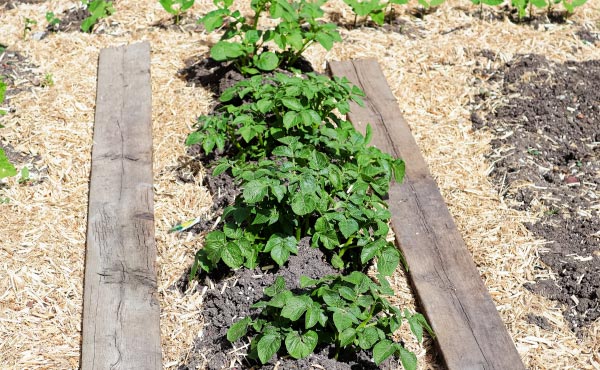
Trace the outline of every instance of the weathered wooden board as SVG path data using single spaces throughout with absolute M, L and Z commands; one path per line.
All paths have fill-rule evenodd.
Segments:
M 389 153 L 406 161 L 406 176 L 403 183 L 392 185 L 389 195 L 389 204 L 392 215 L 392 224 L 398 244 L 409 264 L 411 282 L 426 316 L 436 333 L 438 346 L 445 364 L 452 370 L 484 369 L 513 370 L 525 369 L 522 362 L 473 261 L 419 149 L 376 60 L 358 60 L 347 62 L 331 62 L 329 66 L 331 73 L 336 76 L 345 76 L 366 93 L 365 108 L 352 103 L 349 119 L 363 134 L 367 124 L 371 124 L 373 131 L 372 144 Z
M 150 55 L 149 42 L 101 50 L 99 61 L 93 150 L 89 202 L 83 314 L 81 369 L 162 369 L 155 261 L 156 251 L 154 232 L 151 109 Z

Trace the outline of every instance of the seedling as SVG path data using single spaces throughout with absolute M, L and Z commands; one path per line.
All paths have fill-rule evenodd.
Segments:
M 381 286 L 362 273 L 355 271 L 347 276 L 331 275 L 318 280 L 301 277 L 301 292 L 293 292 L 288 290 L 282 277 L 278 277 L 273 285 L 263 290 L 267 298 L 254 304 L 251 308 L 262 309 L 256 319 L 244 318 L 235 323 L 227 332 L 228 341 L 234 342 L 250 333 L 253 335 L 250 345 L 249 357 L 256 359 L 265 364 L 277 353 L 287 354 L 296 359 L 306 358 L 320 344 L 333 344 L 336 348 L 336 359 L 341 350 L 351 351 L 360 349 L 373 351 L 373 360 L 378 365 L 390 356 L 399 357 L 405 369 L 409 370 L 416 369 L 416 356 L 398 343 L 391 340 L 391 336 L 401 325 L 404 320 L 408 321 L 413 334 L 421 343 L 424 329 L 433 335 L 432 331 L 422 315 L 412 314 L 407 310 L 403 312 L 391 305 L 382 295 L 392 295 L 393 291 L 385 279 L 380 277 Z
M 42 82 L 41 81 L 41 86 L 46 87 L 50 87 L 54 86 L 54 82 L 53 75 L 50 73 L 46 73 Z
M 180 16 L 185 13 L 188 9 L 192 7 L 195 1 L 196 0 L 159 0 L 159 2 L 166 11 L 171 14 L 175 16 L 175 24 L 179 24 Z
M 37 21 L 26 17 L 24 20 L 23 39 L 25 39 L 28 32 L 32 31 L 32 27 L 33 25 L 37 25 Z
M 391 14 L 393 4 L 408 4 L 408 0 L 391 0 L 387 1 L 377 0 L 344 0 L 345 3 L 350 6 L 355 14 L 354 25 L 356 28 L 358 17 L 367 17 L 374 21 L 377 25 L 383 25 L 387 14 Z
M 87 7 L 88 11 L 90 12 L 90 16 L 83 20 L 81 27 L 82 32 L 91 32 L 94 25 L 101 19 L 105 18 L 109 16 L 115 12 L 112 1 L 98 0 L 82 0 L 83 5 Z
M 30 173 L 29 169 L 26 166 L 21 169 L 20 176 L 19 181 L 18 179 L 19 184 L 28 184 L 31 182 Z
M 53 12 L 50 11 L 46 13 L 45 17 L 50 27 L 50 28 L 55 29 L 56 27 L 61 21 Z

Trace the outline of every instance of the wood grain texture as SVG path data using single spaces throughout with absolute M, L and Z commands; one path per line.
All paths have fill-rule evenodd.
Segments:
M 335 76 L 344 76 L 366 92 L 365 108 L 352 104 L 349 119 L 363 134 L 367 124 L 371 124 L 373 132 L 372 144 L 386 152 L 404 159 L 406 163 L 406 177 L 402 184 L 392 184 L 389 195 L 389 204 L 392 215 L 392 224 L 398 244 L 408 262 L 411 281 L 423 311 L 437 335 L 436 342 L 447 367 L 452 370 L 488 369 L 509 370 L 525 369 L 523 364 L 473 261 L 419 149 L 376 60 L 358 60 L 347 62 L 329 62 L 330 72 Z
M 83 316 L 81 369 L 162 369 L 155 261 L 156 249 L 154 234 L 150 62 L 150 45 L 145 42 L 132 45 L 101 50 L 99 59 L 96 107 L 89 202 Z

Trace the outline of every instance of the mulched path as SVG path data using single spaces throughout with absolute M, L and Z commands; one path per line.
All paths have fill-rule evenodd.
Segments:
M 577 331 L 600 317 L 600 61 L 555 63 L 539 55 L 520 55 L 496 71 L 477 69 L 475 74 L 489 76 L 488 84 L 500 84 L 501 104 L 494 112 L 473 112 L 472 119 L 475 128 L 488 127 L 495 135 L 489 160 L 495 164 L 491 176 L 498 189 L 515 208 L 543 215 L 539 221 L 526 226 L 537 236 L 550 242 L 540 254 L 541 259 L 555 274 L 556 280 L 539 280 L 534 284 L 525 285 L 529 290 L 565 304 L 564 315 L 572 330 Z M 483 89 L 479 100 L 491 99 L 489 90 Z M 530 321 L 538 323 L 537 317 L 531 317 Z

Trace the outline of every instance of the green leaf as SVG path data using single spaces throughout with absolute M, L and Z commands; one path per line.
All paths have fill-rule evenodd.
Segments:
M 397 345 L 398 349 L 400 353 L 400 359 L 403 366 L 405 370 L 416 370 L 417 368 L 417 359 L 415 354 L 407 350 L 403 347 L 401 345 Z
M 303 109 L 304 108 L 299 100 L 295 98 L 287 97 L 285 97 L 281 99 L 283 105 L 288 108 L 295 111 L 299 111 Z
M 271 52 L 264 52 L 259 55 L 258 59 L 255 63 L 256 67 L 264 71 L 271 71 L 275 69 L 279 64 L 279 59 L 275 53 Z
M 284 114 L 283 120 L 284 128 L 289 129 L 295 125 L 298 118 L 298 113 L 294 111 L 289 111 Z
M 281 345 L 281 338 L 279 334 L 266 334 L 258 341 L 257 346 L 258 355 L 261 362 L 263 364 L 267 363 L 279 349 Z
M 222 162 L 215 166 L 215 168 L 213 170 L 212 176 L 216 177 L 217 176 L 218 176 L 227 170 L 231 167 L 231 164 L 227 162 Z
M 264 182 L 260 180 L 252 180 L 244 186 L 243 195 L 244 200 L 249 203 L 256 203 L 262 201 L 267 195 L 269 186 Z
M 307 309 L 309 305 L 307 305 L 307 300 L 300 297 L 291 297 L 286 303 L 281 312 L 281 316 L 289 319 L 293 321 L 297 321 Z M 312 301 L 309 303 L 312 304 Z
M 362 248 L 360 257 L 361 259 L 361 263 L 364 265 L 369 261 L 384 247 L 386 243 L 385 240 L 380 239 L 369 243 Z
M 306 357 L 314 351 L 318 342 L 318 334 L 312 330 L 308 331 L 302 335 L 295 331 L 288 333 L 285 340 L 286 349 L 291 356 L 296 359 L 300 359 Z
M 351 288 L 346 286 L 343 286 L 339 288 L 339 290 L 340 296 L 351 302 L 354 302 L 357 298 L 356 292 L 352 289 Z
M 219 41 L 211 48 L 210 53 L 211 57 L 217 61 L 223 61 L 236 58 L 244 55 L 244 51 L 241 44 L 225 41 Z
M 280 234 L 275 234 L 270 237 L 265 246 L 264 252 L 270 252 L 271 256 L 276 263 L 280 266 L 284 264 L 288 260 L 290 253 L 297 254 L 297 241 L 295 237 L 291 236 L 282 237 Z
M 316 209 L 317 203 L 315 196 L 311 195 L 306 195 L 302 193 L 296 193 L 293 197 L 291 201 L 291 206 L 293 211 L 296 215 L 303 216 L 312 213 Z
M 222 231 L 213 231 L 207 234 L 204 244 L 204 249 L 206 253 L 208 259 L 214 264 L 218 263 L 221 257 L 221 252 L 225 249 L 227 241 L 226 236 Z
M 336 253 L 334 253 L 331 259 L 331 265 L 336 269 L 340 270 L 344 269 L 345 265 L 345 264 L 342 258 Z
M 397 267 L 400 259 L 400 255 L 398 251 L 395 247 L 390 246 L 385 248 L 378 257 L 377 264 L 378 270 L 382 275 L 387 276 L 391 276 Z
M 340 333 L 339 337 L 340 345 L 341 347 L 345 347 L 353 343 L 354 340 L 356 336 L 356 330 L 353 328 L 349 327 L 344 330 L 344 331 Z
M 278 201 L 279 202 L 281 202 L 283 199 L 287 191 L 287 187 L 283 185 L 271 185 L 271 191 Z
M 17 172 L 16 168 L 12 165 L 5 154 L 4 150 L 0 147 L 0 179 L 2 179 L 8 177 L 14 176 L 18 173 Z
M 218 9 L 207 13 L 204 17 L 200 18 L 198 22 L 203 24 L 207 32 L 211 32 L 223 25 L 224 19 L 224 15 L 229 14 L 228 10 L 222 9 Z
M 228 329 L 227 334 L 227 338 L 230 342 L 234 342 L 241 338 L 242 336 L 246 335 L 248 327 L 251 321 L 250 317 L 247 317 L 241 320 L 240 320 L 235 323 Z
M 226 265 L 234 269 L 240 268 L 244 261 L 243 256 L 241 250 L 237 244 L 233 242 L 229 242 L 224 249 L 221 254 L 221 258 Z
M 334 324 L 339 333 L 343 332 L 346 329 L 352 326 L 353 322 L 353 321 L 346 312 L 341 311 L 337 311 L 333 313 L 333 318 Z
M 536 7 L 539 8 L 544 8 L 548 5 L 547 4 L 545 0 L 530 0 L 530 3 Z
M 275 295 L 285 291 L 286 287 L 284 278 L 280 276 L 278 276 L 275 281 L 272 285 L 264 289 L 264 294 L 268 296 L 269 297 L 274 297 Z
M 269 99 L 264 98 L 257 101 L 256 104 L 259 111 L 264 114 L 265 113 L 266 113 L 272 108 L 273 104 L 271 100 Z
M 371 349 L 379 340 L 379 336 L 378 332 L 376 328 L 371 326 L 372 327 L 366 327 L 363 332 L 358 334 L 358 343 L 361 348 L 365 350 Z
M 325 49 L 329 51 L 333 46 L 334 41 L 333 37 L 326 33 L 321 32 L 316 34 L 316 39 Z
M 345 238 L 349 238 L 351 236 L 359 230 L 359 226 L 357 222 L 353 219 L 345 219 L 338 224 L 340 231 Z
M 389 340 L 385 339 L 377 343 L 373 348 L 373 356 L 374 362 L 378 365 L 392 355 L 396 350 L 394 343 Z
M 315 302 L 312 303 L 312 304 L 308 306 L 306 311 L 305 318 L 305 329 L 309 329 L 313 327 L 318 323 L 320 318 L 324 313 L 319 303 Z
M 370 13 L 370 16 L 373 21 L 377 24 L 382 26 L 385 20 L 385 12 L 381 11 L 376 11 L 378 12 L 374 12 Z

